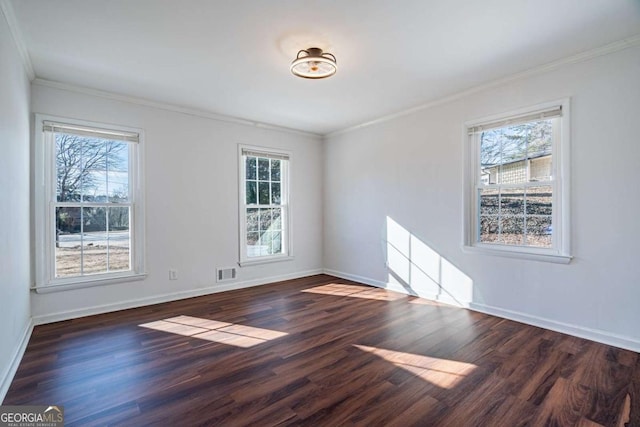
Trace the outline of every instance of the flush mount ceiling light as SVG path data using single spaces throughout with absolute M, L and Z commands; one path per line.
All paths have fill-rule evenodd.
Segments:
M 320 79 L 332 76 L 337 70 L 337 65 L 335 56 L 330 53 L 325 53 L 321 48 L 307 48 L 309 49 L 299 51 L 296 58 L 292 63 L 290 69 L 293 74 L 302 78 L 315 79 Z

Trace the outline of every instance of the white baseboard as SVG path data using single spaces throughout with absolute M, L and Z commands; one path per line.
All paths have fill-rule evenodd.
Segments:
M 39 325 L 104 313 L 156 304 L 184 299 L 216 293 L 272 283 L 287 280 L 299 278 L 323 273 L 323 269 L 315 269 L 294 273 L 251 280 L 240 282 L 221 284 L 204 288 L 165 294 L 97 306 L 42 315 L 33 317 L 33 325 Z
M 377 287 L 386 288 L 388 287 L 388 283 L 365 277 L 348 273 L 338 271 L 329 269 L 324 269 L 323 272 L 325 274 L 337 277 L 344 279 L 366 284 Z
M 23 331 L 19 345 L 17 346 L 11 359 L 8 369 L 4 372 L 0 378 L 1 379 L 0 386 L 0 404 L 3 402 L 19 366 L 31 336 L 34 326 L 33 320 L 30 319 Z
M 520 312 L 473 302 L 460 302 L 433 295 L 416 295 L 423 298 L 433 300 L 503 318 L 586 339 L 640 353 L 640 341 L 627 337 L 596 329 L 589 328 L 557 321 Z M 401 285 L 395 286 L 389 283 L 361 276 L 329 269 L 324 269 L 325 274 L 374 286 L 414 295 L 414 293 L 407 292 Z
M 636 352 L 640 352 L 640 341 L 627 337 L 596 329 L 589 328 L 557 321 L 524 313 L 478 303 L 470 303 L 469 309 L 476 311 L 508 319 L 581 338 Z

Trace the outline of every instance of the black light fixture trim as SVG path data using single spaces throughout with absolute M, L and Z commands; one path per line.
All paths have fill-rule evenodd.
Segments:
M 326 52 L 319 48 L 314 48 L 303 49 L 299 51 L 295 59 L 292 63 L 290 69 L 293 74 L 299 77 L 310 79 L 320 79 L 329 77 L 333 75 L 337 72 L 337 62 L 335 57 L 333 54 Z

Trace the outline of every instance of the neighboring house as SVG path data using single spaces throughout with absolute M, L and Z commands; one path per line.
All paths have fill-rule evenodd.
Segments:
M 504 184 L 537 181 L 545 181 L 550 180 L 551 174 L 552 158 L 550 153 L 544 153 L 543 154 L 527 159 L 513 161 L 495 165 L 488 165 L 483 168 L 481 172 L 481 179 L 484 184 L 495 184 L 500 183 Z

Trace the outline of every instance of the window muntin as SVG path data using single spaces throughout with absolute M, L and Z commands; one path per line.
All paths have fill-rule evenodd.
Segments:
M 266 151 L 246 148 L 241 148 L 241 216 L 240 220 L 241 228 L 241 243 L 240 256 L 241 262 L 248 262 L 262 260 L 278 259 L 289 255 L 288 232 L 288 220 L 289 216 L 288 197 L 289 157 L 286 153 Z
M 511 256 L 539 256 L 535 259 L 563 262 L 570 261 L 568 225 L 568 182 L 562 179 L 569 174 L 568 141 L 569 137 L 568 100 L 547 104 L 507 115 L 467 124 L 469 139 L 467 154 L 469 170 L 465 173 L 469 187 L 467 194 L 465 245 L 479 250 L 505 254 Z
M 103 281 L 141 275 L 143 270 L 142 205 L 139 154 L 139 133 L 117 129 L 111 130 L 81 122 L 63 123 L 43 120 L 39 117 L 42 132 L 37 142 L 41 156 L 37 156 L 38 173 L 43 187 L 37 187 L 37 217 L 36 236 L 39 246 L 37 260 L 37 288 L 44 288 Z
M 477 224 L 478 242 L 482 243 L 549 248 L 553 248 L 553 193 L 552 152 L 554 129 L 559 118 L 549 118 L 504 126 L 484 131 L 479 134 L 479 175 L 476 189 L 478 193 L 479 208 Z
M 132 197 L 129 190 L 129 152 L 133 143 L 61 131 L 52 133 L 55 143 L 56 199 L 53 203 L 55 211 L 56 232 L 55 247 L 55 277 L 74 277 L 131 270 L 130 250 L 131 246 L 131 238 L 129 224 Z

